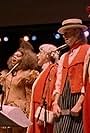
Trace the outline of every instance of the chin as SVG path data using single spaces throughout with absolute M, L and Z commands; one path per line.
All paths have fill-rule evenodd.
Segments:
M 38 66 L 40 66 L 41 68 L 42 64 L 41 62 L 40 62 L 38 62 Z
M 41 65 L 43 64 L 38 64 L 39 67 L 43 66 Z
M 16 65 L 17 63 L 18 62 L 14 62 L 13 64 L 12 62 L 12 66 Z

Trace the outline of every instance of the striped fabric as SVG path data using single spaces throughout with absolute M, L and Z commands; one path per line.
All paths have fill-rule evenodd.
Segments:
M 54 131 L 53 133 L 83 133 L 83 129 L 82 118 L 82 112 L 80 112 L 79 116 L 75 116 L 77 117 L 69 115 L 64 116 L 60 116 L 60 118 L 56 118 L 54 124 L 54 128 L 53 132 Z M 80 93 L 75 94 L 71 94 L 70 91 L 70 87 L 69 80 L 67 80 L 66 83 L 65 87 L 63 91 L 63 93 L 60 97 L 59 104 L 62 110 L 63 109 L 70 109 L 74 106 L 78 99 L 80 95 Z

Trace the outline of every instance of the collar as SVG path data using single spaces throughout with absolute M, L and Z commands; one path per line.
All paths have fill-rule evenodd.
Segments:
M 50 62 L 48 62 L 44 64 L 43 63 L 42 70 L 44 70 L 51 64 L 53 63 Z
M 82 43 L 81 43 L 77 41 L 74 45 L 70 48 L 69 53 L 71 53 L 76 49 L 80 47 L 81 47 Z

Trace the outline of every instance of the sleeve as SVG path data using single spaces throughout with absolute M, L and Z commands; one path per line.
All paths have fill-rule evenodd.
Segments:
M 27 86 L 31 84 L 32 85 L 38 76 L 39 74 L 39 72 L 35 70 L 32 70 L 28 75 L 26 78 L 26 84 Z
M 0 73 L 0 84 L 4 86 L 5 86 L 6 79 L 7 71 L 8 70 L 2 70 Z
M 83 71 L 83 85 L 81 91 L 81 93 L 85 93 L 85 85 L 87 73 L 89 77 L 89 83 L 90 81 L 90 48 L 89 48 L 85 57 Z
M 56 77 L 55 90 L 53 92 L 54 97 L 57 93 L 60 94 L 60 88 L 61 84 L 62 74 L 63 64 L 64 58 L 66 54 L 63 54 L 58 62 L 57 73 Z

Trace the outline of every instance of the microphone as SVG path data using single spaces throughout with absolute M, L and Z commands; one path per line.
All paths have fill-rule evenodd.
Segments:
M 69 47 L 69 45 L 65 44 L 60 46 L 54 50 L 52 50 L 49 54 L 50 56 L 55 57 L 60 57 L 62 54 L 63 53 L 66 51 L 68 51 Z
M 15 69 L 19 64 L 18 62 L 17 64 L 15 64 L 11 70 L 6 74 L 6 78 L 11 72 L 12 74 L 13 69 L 14 71 Z
M 59 46 L 59 47 L 52 51 L 53 52 L 55 52 L 66 48 L 69 47 L 67 44 L 66 44 Z

